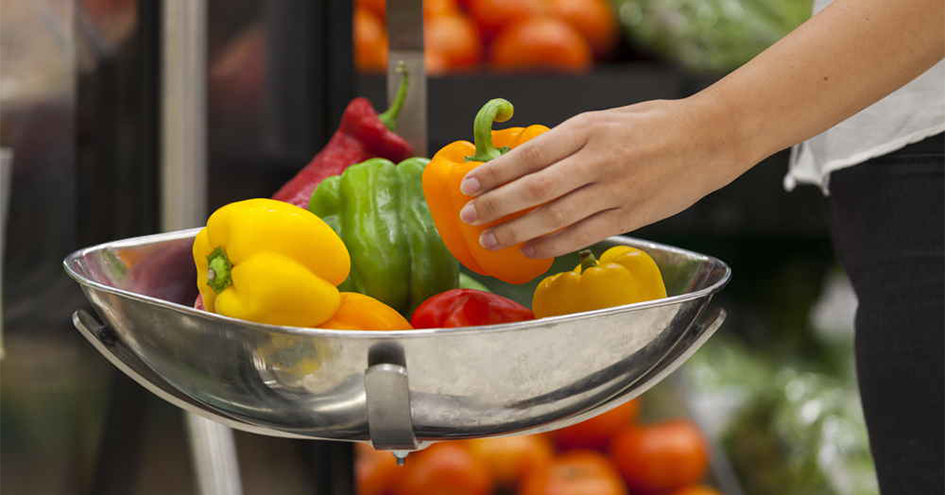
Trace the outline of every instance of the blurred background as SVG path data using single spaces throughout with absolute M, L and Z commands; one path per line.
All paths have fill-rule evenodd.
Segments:
M 198 494 L 181 411 L 153 396 L 112 367 L 71 327 L 70 312 L 88 304 L 61 268 L 61 260 L 73 250 L 101 242 L 160 231 L 162 84 L 162 0 L 0 0 L 0 217 L 5 223 L 2 247 L 2 360 L 0 364 L 0 492 L 7 494 Z M 735 277 L 717 300 L 730 314 L 721 331 L 678 373 L 619 412 L 570 436 L 603 435 L 594 448 L 613 466 L 633 464 L 640 450 L 607 447 L 626 427 L 651 435 L 655 446 L 685 425 L 707 441 L 683 443 L 696 474 L 668 481 L 679 488 L 700 483 L 722 494 L 877 494 L 852 368 L 852 324 L 856 301 L 829 245 L 823 197 L 812 187 L 785 194 L 786 150 L 679 215 L 631 234 L 713 255 L 730 264 Z M 511 100 L 522 119 L 554 125 L 577 113 L 653 99 L 685 97 L 709 85 L 793 29 L 810 14 L 809 0 L 424 0 L 430 150 L 467 135 L 471 117 L 485 100 L 500 96 Z M 349 99 L 363 94 L 379 109 L 386 107 L 387 36 L 384 0 L 202 0 L 205 10 L 207 210 L 247 197 L 269 196 L 327 143 Z M 392 459 L 346 445 L 270 438 L 234 432 L 244 493 L 313 494 L 401 494 L 386 466 Z M 546 435 L 525 447 L 497 444 L 478 447 L 511 463 L 544 456 L 552 462 L 577 446 L 564 435 Z M 622 473 L 632 493 L 644 493 L 648 474 Z M 512 481 L 494 493 L 522 492 Z M 708 468 L 698 469 L 700 456 L 709 458 Z

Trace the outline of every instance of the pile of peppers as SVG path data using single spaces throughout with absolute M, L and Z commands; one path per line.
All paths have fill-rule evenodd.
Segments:
M 608 250 L 597 259 L 589 250 L 581 253 L 581 263 L 572 270 L 544 277 L 533 294 L 532 309 L 488 291 L 485 286 L 460 271 L 460 264 L 472 272 L 513 284 L 528 283 L 548 271 L 554 259 L 530 259 L 516 246 L 490 252 L 477 243 L 481 232 L 492 225 L 470 226 L 459 220 L 459 211 L 471 198 L 460 192 L 460 182 L 470 170 L 549 130 L 541 125 L 492 130 L 493 123 L 508 121 L 514 112 L 511 103 L 500 98 L 488 101 L 474 118 L 474 142 L 456 141 L 438 151 L 431 160 L 412 156 L 409 146 L 393 132 L 396 117 L 406 96 L 408 79 L 406 71 L 392 108 L 379 116 L 363 97 L 350 102 L 340 128 L 323 150 L 270 199 L 258 198 L 232 203 L 215 211 L 195 239 L 192 249 L 200 295 L 196 307 L 231 317 L 268 324 L 348 330 L 397 330 L 492 325 L 574 313 L 667 296 L 658 265 L 643 251 L 622 245 Z M 528 212 L 524 211 L 498 221 L 505 221 Z

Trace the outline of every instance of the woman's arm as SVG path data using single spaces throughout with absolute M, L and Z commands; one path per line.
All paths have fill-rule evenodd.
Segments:
M 500 248 L 525 242 L 524 253 L 537 258 L 561 255 L 619 233 L 628 232 L 680 212 L 704 196 L 725 185 L 771 154 L 822 132 L 912 80 L 945 56 L 945 3 L 940 0 L 835 0 L 832 4 L 757 57 L 702 92 L 682 100 L 646 102 L 625 107 L 581 114 L 559 125 L 555 129 L 470 172 L 463 184 L 464 192 L 477 197 L 460 214 L 468 223 L 481 224 L 536 205 L 543 205 L 528 214 L 485 231 L 480 241 L 486 248 Z
M 751 136 L 749 156 L 760 159 L 820 133 L 868 106 L 912 80 L 945 56 L 945 2 L 938 0 L 835 0 L 832 4 L 760 55 L 697 96 L 726 106 L 741 136 Z

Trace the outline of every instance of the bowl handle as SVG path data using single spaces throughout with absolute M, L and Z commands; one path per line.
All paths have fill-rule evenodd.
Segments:
M 412 421 L 408 376 L 402 347 L 394 343 L 387 342 L 372 346 L 369 352 L 369 364 L 364 376 L 369 432 L 374 449 L 392 451 L 401 465 L 408 453 L 421 448 L 415 436 Z

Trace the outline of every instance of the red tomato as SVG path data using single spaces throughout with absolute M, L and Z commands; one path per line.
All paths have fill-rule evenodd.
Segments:
M 613 8 L 608 0 L 550 0 L 551 15 L 565 21 L 580 33 L 588 42 L 595 56 L 599 58 L 608 54 L 613 48 L 618 40 L 618 27 Z
M 523 435 L 518 436 L 494 438 L 476 439 L 468 441 L 469 449 L 473 454 L 484 462 L 497 485 L 505 487 L 513 487 L 520 483 L 528 474 L 550 463 L 554 455 L 552 446 L 547 438 L 539 435 Z
M 587 41 L 565 21 L 549 17 L 537 17 L 527 19 L 510 26 L 500 33 L 493 43 L 491 49 L 491 61 L 494 68 L 500 70 L 546 69 L 570 71 L 586 71 L 592 63 L 592 53 Z
M 424 27 L 425 49 L 435 53 L 443 60 L 446 70 L 460 70 L 472 68 L 479 64 L 482 58 L 482 45 L 478 31 L 470 19 L 463 14 L 456 14 L 440 15 L 427 20 Z
M 669 495 L 723 495 L 722 493 L 710 487 L 703 485 L 695 485 L 691 486 L 688 486 L 673 492 Z
M 381 19 L 384 19 L 386 8 L 386 0 L 356 0 L 355 5 L 356 9 L 365 9 L 370 11 Z
M 492 483 L 487 467 L 467 449 L 456 443 L 441 443 L 433 445 L 422 451 L 411 454 L 406 461 L 406 472 L 401 481 L 394 489 L 395 495 L 487 495 L 491 493 Z
M 379 72 L 385 70 L 387 66 L 388 48 L 388 42 L 387 33 L 381 18 L 371 11 L 363 8 L 356 8 L 354 14 L 354 27 L 353 25 L 355 65 L 358 70 Z
M 399 483 L 405 472 L 405 467 L 397 465 L 396 460 L 390 452 L 376 450 L 369 445 L 358 443 L 355 448 L 355 476 L 358 495 L 381 495 L 388 492 L 393 487 Z
M 696 425 L 686 420 L 674 420 L 648 426 L 632 426 L 621 431 L 613 440 L 610 448 L 611 456 L 631 489 L 648 492 L 673 490 L 697 483 L 703 479 L 708 467 L 708 448 L 706 440 Z
M 604 413 L 577 424 L 552 432 L 556 445 L 562 450 L 575 449 L 606 449 L 610 442 L 612 437 L 632 423 L 639 414 L 639 399 L 635 399 Z
M 425 72 L 432 75 L 445 73 L 448 70 L 447 65 L 442 55 L 428 48 L 424 52 L 424 58 Z
M 433 18 L 444 15 L 451 15 L 459 13 L 459 11 L 455 0 L 423 0 L 423 15 L 427 21 Z
M 470 14 L 486 40 L 491 40 L 504 29 L 511 25 L 545 13 L 547 9 L 546 0 L 470 0 L 469 5 Z
M 626 490 L 618 473 L 603 454 L 593 451 L 571 451 L 560 456 L 551 463 L 531 473 L 525 480 L 519 493 L 521 495 L 626 495 Z
M 423 0 L 423 14 L 425 18 L 434 17 L 440 15 L 453 13 L 458 11 L 456 0 Z M 355 5 L 359 8 L 365 8 L 370 10 L 384 20 L 386 13 L 386 0 L 356 0 Z

